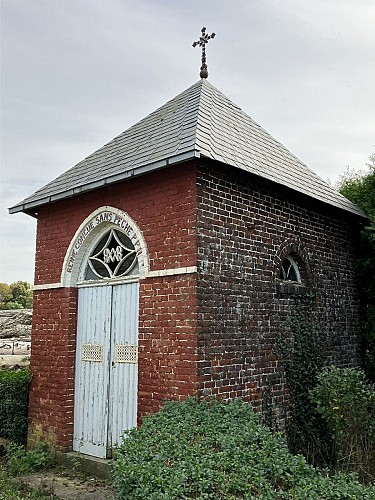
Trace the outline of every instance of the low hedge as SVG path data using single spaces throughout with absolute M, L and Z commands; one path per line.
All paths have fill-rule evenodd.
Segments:
M 27 435 L 28 396 L 29 392 L 30 374 L 29 369 L 25 368 L 26 369 L 14 370 L 0 369 L 0 436 L 19 444 L 25 444 Z
M 142 426 L 125 432 L 122 442 L 118 448 L 114 465 L 114 480 L 120 499 L 176 499 L 185 498 L 239 499 L 244 498 L 285 499 L 366 499 L 375 498 L 375 488 L 362 486 L 353 475 L 340 474 L 330 477 L 327 471 L 321 471 L 308 464 L 302 456 L 289 454 L 285 441 L 281 435 L 275 435 L 261 424 L 249 405 L 239 400 L 227 403 L 215 401 L 198 403 L 191 398 L 183 402 L 167 402 L 160 412 L 146 417 Z

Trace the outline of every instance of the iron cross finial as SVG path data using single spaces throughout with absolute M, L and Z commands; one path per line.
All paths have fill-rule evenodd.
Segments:
M 213 32 L 210 36 L 206 34 L 206 27 L 201 28 L 201 35 L 198 41 L 194 42 L 192 46 L 195 47 L 198 45 L 202 48 L 202 64 L 200 70 L 200 77 L 202 78 L 206 78 L 208 77 L 208 73 L 206 61 L 206 55 L 205 46 L 208 42 L 209 40 L 214 38 L 217 35 Z

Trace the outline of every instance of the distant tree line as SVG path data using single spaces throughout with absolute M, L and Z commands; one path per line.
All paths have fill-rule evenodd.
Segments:
M 32 308 L 33 300 L 33 294 L 30 283 L 23 281 L 18 281 L 9 285 L 5 283 L 0 283 L 0 309 L 15 309 Z
M 346 197 L 357 205 L 365 212 L 369 219 L 369 221 L 363 229 L 361 233 L 359 254 L 357 260 L 357 269 L 361 309 L 361 327 L 363 338 L 363 346 L 365 369 L 368 377 L 375 383 L 375 154 L 370 156 L 370 161 L 367 165 L 368 171 L 354 172 L 348 169 L 342 179 L 339 188 L 340 192 Z

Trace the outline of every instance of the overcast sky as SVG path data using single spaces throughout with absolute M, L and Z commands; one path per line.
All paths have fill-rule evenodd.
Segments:
M 1 236 L 0 281 L 33 280 L 36 220 L 24 214 L 9 215 L 7 209 L 35 191 L 194 83 L 199 79 L 200 48 L 192 48 L 192 42 L 199 38 L 201 26 L 206 26 L 208 33 L 215 31 L 218 36 L 207 45 L 208 80 L 323 178 L 335 183 L 348 165 L 355 170 L 364 169 L 369 157 L 375 150 L 375 0 L 71 0 L 1 0 Z

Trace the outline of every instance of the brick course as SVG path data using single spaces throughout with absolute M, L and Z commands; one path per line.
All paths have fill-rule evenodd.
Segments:
M 176 277 L 172 276 L 154 279 L 147 279 L 142 281 L 140 290 L 139 361 L 139 379 L 138 383 L 139 399 L 139 412 L 140 416 L 148 412 L 153 412 L 161 407 L 165 399 L 179 400 L 195 394 L 197 390 L 197 344 L 196 321 L 196 275 L 183 275 Z
M 151 269 L 165 269 L 196 265 L 195 250 L 196 246 L 195 231 L 196 204 L 195 197 L 195 171 L 194 164 L 188 163 L 183 165 L 158 171 L 76 197 L 47 205 L 39 209 L 38 217 L 35 277 L 35 285 L 59 282 L 64 258 L 71 240 L 81 223 L 98 207 L 108 205 L 125 211 L 137 222 L 147 242 Z

